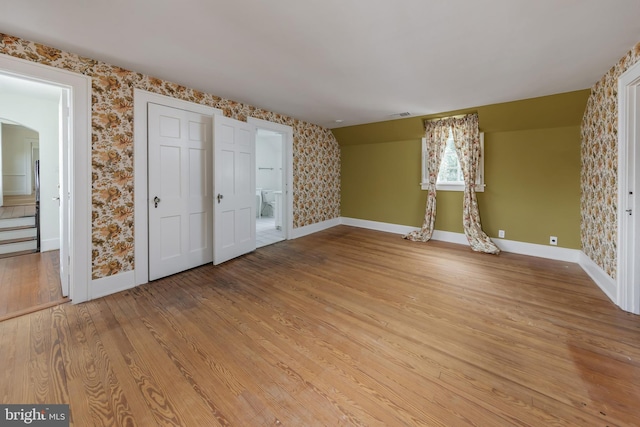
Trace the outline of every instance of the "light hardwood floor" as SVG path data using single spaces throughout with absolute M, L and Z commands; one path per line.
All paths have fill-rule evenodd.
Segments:
M 66 304 L 0 323 L 0 400 L 5 403 L 70 403 L 73 425 L 298 426 L 370 425 L 381 426 L 550 426 L 640 426 L 640 318 L 617 309 L 577 265 L 504 253 L 499 256 L 472 253 L 468 248 L 440 242 L 425 244 L 406 241 L 395 235 L 341 226 L 306 237 L 269 246 L 217 267 L 205 266 L 108 297 L 78 305 Z
M 61 287 L 59 275 L 59 251 L 50 251 L 48 252 L 23 254 L 0 259 L 0 321 L 65 302 L 69 299 L 63 297 Z

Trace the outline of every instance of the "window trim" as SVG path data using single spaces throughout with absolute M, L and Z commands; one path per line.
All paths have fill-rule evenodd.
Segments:
M 484 192 L 486 185 L 484 181 L 484 132 L 480 132 L 480 146 L 481 150 L 480 161 L 478 167 L 476 181 L 476 192 Z M 425 161 L 427 154 L 426 138 L 422 138 L 422 156 L 421 161 L 422 171 L 421 190 L 428 190 L 429 188 L 427 176 L 426 163 Z M 436 191 L 464 191 L 464 182 L 446 182 L 444 183 L 440 182 L 436 184 Z

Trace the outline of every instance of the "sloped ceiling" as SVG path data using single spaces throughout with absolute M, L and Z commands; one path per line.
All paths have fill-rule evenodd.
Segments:
M 134 0 L 91 1 L 81 0 L 40 1 L 4 0 L 0 6 L 0 32 L 39 42 L 221 96 L 332 128 L 392 119 L 400 112 L 422 115 L 589 88 L 640 39 L 640 0 L 401 0 L 326 0 L 313 2 L 296 0 L 186 0 L 182 1 Z

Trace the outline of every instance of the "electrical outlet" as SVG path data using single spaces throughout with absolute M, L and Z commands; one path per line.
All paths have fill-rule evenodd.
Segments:
M 555 236 L 550 236 L 550 245 L 552 245 L 557 246 L 558 240 L 559 239 Z
M 498 235 L 499 238 L 505 238 L 505 231 L 503 230 L 499 230 Z

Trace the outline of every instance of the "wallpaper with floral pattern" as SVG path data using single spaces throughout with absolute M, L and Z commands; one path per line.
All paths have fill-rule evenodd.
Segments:
M 204 93 L 182 86 L 43 45 L 0 33 L 0 53 L 84 74 L 92 78 L 92 276 L 94 280 L 134 269 L 133 211 L 134 207 L 133 162 L 133 90 L 136 88 L 222 109 L 226 116 L 241 120 L 252 117 L 291 126 L 293 130 L 294 187 L 293 192 L 294 228 L 300 227 L 339 217 L 340 213 L 340 148 L 330 130 L 289 117 Z
M 640 42 L 614 66 L 593 86 L 583 118 L 582 127 L 581 162 L 581 240 L 583 252 L 612 278 L 616 279 L 617 247 L 617 198 L 618 184 L 617 180 L 618 148 L 617 139 L 618 117 L 618 104 L 617 90 L 618 78 L 632 65 L 640 59 Z

